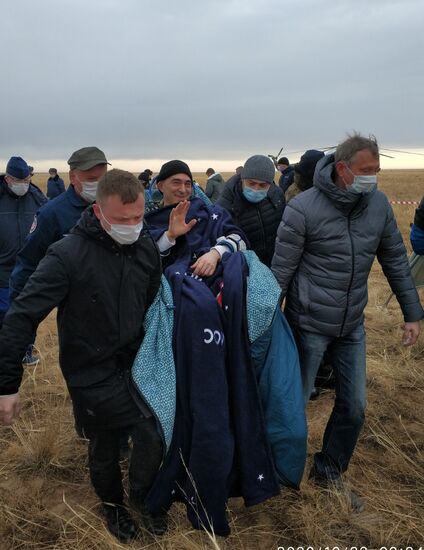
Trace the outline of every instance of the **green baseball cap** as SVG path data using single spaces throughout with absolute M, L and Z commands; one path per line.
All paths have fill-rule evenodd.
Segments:
M 104 152 L 96 147 L 84 147 L 74 152 L 69 159 L 68 162 L 71 170 L 75 169 L 84 170 L 88 170 L 98 165 L 106 164 L 110 164 L 107 160 Z

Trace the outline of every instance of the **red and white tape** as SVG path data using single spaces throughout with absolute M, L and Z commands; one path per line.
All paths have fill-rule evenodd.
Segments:
M 404 205 L 417 205 L 420 203 L 417 201 L 397 201 L 391 200 L 390 202 L 391 204 Z

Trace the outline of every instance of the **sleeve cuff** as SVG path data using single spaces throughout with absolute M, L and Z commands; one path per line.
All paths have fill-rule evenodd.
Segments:
M 227 252 L 231 253 L 232 251 L 227 246 L 223 245 L 216 245 L 210 249 L 216 250 L 219 254 L 221 259 L 225 252 Z
M 164 252 L 168 250 L 170 248 L 175 245 L 176 241 L 175 239 L 169 239 L 165 231 L 159 239 L 158 239 L 156 243 L 158 247 L 160 252 Z

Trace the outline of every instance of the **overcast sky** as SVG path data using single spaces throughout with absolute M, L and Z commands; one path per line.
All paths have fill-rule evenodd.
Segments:
M 243 160 L 254 153 L 277 153 L 282 145 L 285 153 L 336 144 L 351 130 L 375 134 L 382 146 L 407 150 L 424 148 L 424 0 L 228 0 L 2 0 L 0 10 L 1 32 L 0 65 L 2 70 L 0 133 L 0 161 L 16 154 L 42 166 L 54 159 L 66 160 L 74 150 L 87 145 L 98 145 L 110 159 L 190 159 Z M 424 156 L 406 159 L 424 167 Z

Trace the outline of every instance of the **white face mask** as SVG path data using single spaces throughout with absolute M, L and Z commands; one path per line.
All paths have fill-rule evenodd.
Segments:
M 143 219 L 137 224 L 133 225 L 121 224 L 113 224 L 108 221 L 100 209 L 101 214 L 104 220 L 110 225 L 110 229 L 108 230 L 104 228 L 113 240 L 122 245 L 128 245 L 132 244 L 137 241 L 141 232 L 143 228 Z
M 13 183 L 9 185 L 9 186 L 11 190 L 14 194 L 18 196 L 22 196 L 26 194 L 28 192 L 29 188 L 29 183 Z
M 377 186 L 377 175 L 355 175 L 352 184 L 348 188 L 348 190 L 356 194 L 368 194 L 375 190 Z
M 368 194 L 375 190 L 377 186 L 377 175 L 356 175 L 347 167 L 350 172 L 354 176 L 352 184 L 347 186 L 347 190 L 355 194 Z
M 80 182 L 82 185 L 82 190 L 80 194 L 81 197 L 88 202 L 91 203 L 95 202 L 98 183 L 98 181 L 93 181 L 95 182 Z

